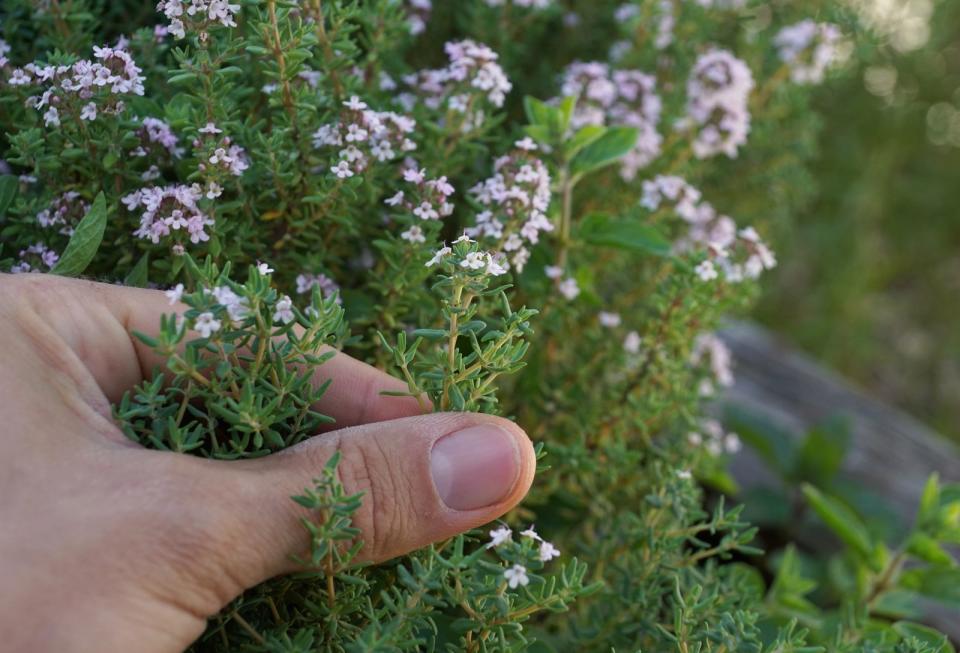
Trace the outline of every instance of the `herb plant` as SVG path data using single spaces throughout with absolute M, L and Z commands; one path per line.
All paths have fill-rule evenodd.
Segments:
M 294 445 L 331 420 L 312 408 L 327 387 L 311 379 L 340 350 L 395 374 L 425 411 L 481 411 L 513 417 L 537 440 L 542 469 L 527 502 L 502 522 L 372 568 L 355 563 L 362 543 L 350 520 L 364 499 L 344 491 L 334 458 L 296 501 L 310 511 L 311 552 L 297 575 L 271 580 L 239 597 L 193 647 L 199 651 L 815 651 L 948 651 L 946 639 L 908 619 L 903 600 L 921 594 L 956 602 L 956 563 L 944 544 L 960 540 L 960 491 L 931 480 L 915 530 L 894 552 L 860 527 L 849 506 L 810 486 L 805 499 L 844 542 L 851 581 L 838 605 L 813 602 L 792 550 L 772 561 L 754 542 L 757 530 L 715 492 L 733 489 L 724 465 L 741 440 L 703 412 L 704 401 L 732 381 L 729 353 L 713 333 L 721 317 L 748 307 L 776 257 L 764 238 L 806 197 L 817 127 L 808 92 L 856 51 L 854 18 L 829 3 L 743 0 L 493 1 L 162 0 L 153 12 L 134 2 L 5 0 L 0 15 L 0 264 L 4 270 L 79 275 L 168 291 L 172 308 L 154 333 L 139 334 L 167 363 L 114 407 L 114 416 L 129 437 L 145 446 L 220 459 L 260 456 Z M 778 569 L 767 579 L 761 560 Z

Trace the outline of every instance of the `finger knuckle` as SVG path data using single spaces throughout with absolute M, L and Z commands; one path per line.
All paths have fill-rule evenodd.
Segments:
M 393 464 L 376 437 L 371 437 L 356 441 L 346 438 L 341 439 L 340 446 L 342 457 L 339 469 L 341 481 L 349 493 L 363 492 L 362 504 L 355 517 L 355 525 L 363 532 L 365 556 L 375 559 L 381 559 L 391 554 L 398 543 L 405 541 L 410 521 L 404 517 L 411 514 L 411 492 L 397 465 Z

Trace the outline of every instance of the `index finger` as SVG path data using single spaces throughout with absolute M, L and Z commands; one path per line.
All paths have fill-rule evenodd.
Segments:
M 33 274 L 4 276 L 3 283 L 9 286 L 18 302 L 23 302 L 57 333 L 87 369 L 107 400 L 117 403 L 124 393 L 151 376 L 153 369 L 166 367 L 166 360 L 133 335 L 134 330 L 148 335 L 158 332 L 161 316 L 176 311 L 162 291 L 117 286 L 82 280 Z M 420 414 L 419 404 L 414 397 L 384 397 L 382 392 L 404 392 L 408 389 L 405 383 L 365 363 L 339 352 L 314 371 L 312 381 L 316 386 L 333 379 L 316 409 L 336 420 L 336 427 L 352 426 Z

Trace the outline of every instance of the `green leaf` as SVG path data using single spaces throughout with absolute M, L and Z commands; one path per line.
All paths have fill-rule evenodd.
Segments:
M 124 285 L 132 287 L 136 287 L 143 288 L 147 286 L 148 282 L 149 258 L 149 252 L 146 252 L 139 260 L 124 279 Z
M 920 559 L 935 565 L 952 566 L 956 564 L 952 556 L 944 549 L 939 544 L 936 540 L 922 533 L 914 533 L 909 539 L 907 543 L 907 551 L 912 555 Z
M 59 261 L 52 270 L 52 274 L 75 277 L 83 273 L 95 255 L 102 241 L 106 225 L 107 214 L 105 197 L 102 192 L 97 195 L 91 208 L 78 225 Z
M 16 197 L 19 187 L 19 182 L 18 177 L 11 175 L 0 176 L 0 219 L 4 218 L 7 211 Z
M 938 474 L 934 473 L 929 476 L 921 497 L 917 519 L 918 524 L 923 525 L 936 522 L 938 517 L 940 506 L 940 491 Z
M 540 125 L 528 125 L 524 127 L 525 133 L 539 143 L 550 143 L 551 139 L 551 132 L 546 126 Z
M 565 142 L 564 147 L 567 157 L 572 157 L 585 147 L 596 141 L 606 133 L 607 128 L 596 125 L 587 125 L 578 130 L 572 137 Z
M 657 228 L 633 217 L 615 218 L 605 213 L 592 213 L 580 221 L 578 229 L 578 238 L 586 244 L 650 253 L 658 256 L 670 255 L 671 243 Z
M 412 332 L 413 337 L 421 337 L 429 340 L 445 338 L 449 335 L 446 330 L 438 329 L 417 329 Z
M 960 608 L 960 568 L 946 568 L 938 566 L 906 570 L 900 577 L 899 585 L 904 588 L 912 590 L 927 597 L 956 608 Z
M 636 128 L 620 127 L 608 128 L 604 134 L 582 150 L 573 160 L 571 164 L 571 171 L 574 177 L 578 178 L 590 172 L 614 163 L 628 153 L 636 144 L 639 133 Z
M 531 96 L 525 96 L 523 102 L 526 115 L 528 122 L 532 125 L 545 127 L 549 129 L 558 122 L 559 113 L 557 109 Z
M 874 549 L 874 544 L 866 527 L 857 515 L 848 507 L 840 501 L 821 492 L 812 485 L 804 484 L 802 488 L 803 493 L 812 508 L 832 531 L 845 543 L 865 559 L 870 559 Z
M 841 419 L 835 419 L 815 427 L 807 435 L 797 453 L 790 472 L 791 478 L 796 482 L 808 482 L 821 486 L 830 485 L 838 474 L 849 447 L 849 425 Z
M 557 126 L 559 135 L 565 135 L 568 129 L 573 116 L 577 101 L 577 97 L 567 96 L 561 101 L 557 115 L 559 122 Z
M 104 155 L 102 162 L 103 167 L 107 170 L 111 170 L 116 164 L 119 160 L 119 156 L 115 152 L 111 150 Z

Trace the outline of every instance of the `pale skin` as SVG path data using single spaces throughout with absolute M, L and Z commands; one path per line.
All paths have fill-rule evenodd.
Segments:
M 181 651 L 203 632 L 207 620 L 248 587 L 297 569 L 292 557 L 306 553 L 309 543 L 299 519 L 309 514 L 288 498 L 310 485 L 333 453 L 342 452 L 341 479 L 347 491 L 366 493 L 354 524 L 363 532 L 362 558 L 376 563 L 497 519 L 520 501 L 532 483 L 535 465 L 533 449 L 524 432 L 506 419 L 474 414 L 422 414 L 415 399 L 382 397 L 383 390 L 404 390 L 405 384 L 341 353 L 316 372 L 316 381 L 334 380 L 319 409 L 337 420 L 335 428 L 287 451 L 258 460 L 218 461 L 145 449 L 125 438 L 110 417 L 110 406 L 161 362 L 129 332 L 155 333 L 161 314 L 173 311 L 162 293 L 38 275 L 0 275 L 0 638 L 3 650 L 64 653 L 127 651 L 170 653 Z

